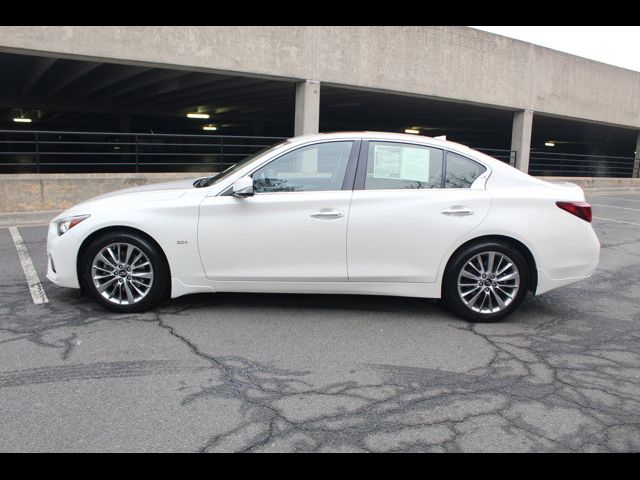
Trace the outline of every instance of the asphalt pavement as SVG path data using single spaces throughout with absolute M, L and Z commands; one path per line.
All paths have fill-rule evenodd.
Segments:
M 640 451 L 640 193 L 601 191 L 587 194 L 594 207 L 594 227 L 602 243 L 601 264 L 591 279 L 535 297 L 530 295 L 518 311 L 503 323 L 473 325 L 456 317 L 435 300 L 372 296 L 233 294 L 194 295 L 168 301 L 152 312 L 119 316 L 107 311 L 76 290 L 58 288 L 46 280 L 45 225 L 17 226 L 46 294 L 46 303 L 34 304 L 11 232 L 6 226 L 0 229 L 0 451 L 357 451 Z

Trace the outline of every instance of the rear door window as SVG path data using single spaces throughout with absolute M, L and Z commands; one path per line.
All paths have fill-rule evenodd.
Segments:
M 423 189 L 440 188 L 442 183 L 443 159 L 443 151 L 439 149 L 420 145 L 391 142 L 371 141 L 369 144 L 366 176 L 364 190 L 399 189 Z

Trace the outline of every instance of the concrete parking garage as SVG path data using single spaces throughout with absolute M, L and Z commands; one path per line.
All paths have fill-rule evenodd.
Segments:
M 0 27 L 0 142 L 0 233 L 0 451 L 75 451 L 349 451 L 483 452 L 487 451 L 626 452 L 639 450 L 640 195 L 636 187 L 639 173 L 640 74 L 463 27 Z M 368 129 L 439 135 L 486 150 L 532 174 L 567 179 L 589 188 L 586 199 L 594 205 L 594 227 L 602 245 L 600 266 L 589 280 L 527 300 L 504 324 L 469 324 L 455 317 L 439 301 L 371 296 L 227 294 L 195 295 L 167 301 L 145 314 L 114 315 L 74 290 L 57 288 L 45 279 L 47 222 L 60 210 L 87 197 L 126 186 L 200 175 L 240 158 L 248 148 L 291 135 L 319 131 Z M 210 119 L 186 118 L 188 112 L 210 113 Z M 12 119 L 31 117 L 29 125 Z M 202 131 L 210 123 L 219 130 Z

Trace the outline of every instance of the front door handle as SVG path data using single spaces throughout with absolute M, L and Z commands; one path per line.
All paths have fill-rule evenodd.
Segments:
M 453 216 L 466 216 L 471 215 L 475 212 L 471 208 L 462 206 L 453 206 L 440 212 L 444 215 Z
M 344 216 L 343 212 L 333 209 L 324 209 L 319 211 L 315 212 L 310 215 L 312 218 L 325 219 L 340 218 Z

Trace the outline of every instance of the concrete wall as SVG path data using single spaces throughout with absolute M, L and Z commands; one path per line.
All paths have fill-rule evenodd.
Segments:
M 538 178 L 549 181 L 564 181 L 574 183 L 580 186 L 584 189 L 615 189 L 640 188 L 640 178 L 630 178 L 586 177 L 549 177 L 539 176 L 535 178 Z
M 75 204 L 94 196 L 116 190 L 140 185 L 174 180 L 182 178 L 196 178 L 204 174 L 184 173 L 155 173 L 133 174 L 125 173 L 121 174 L 18 174 L 0 175 L 0 214 L 63 210 Z M 552 181 L 567 181 L 578 184 L 584 188 L 640 188 L 640 178 L 601 178 L 579 177 L 538 177 Z
M 79 202 L 97 195 L 120 189 L 152 183 L 156 183 L 186 178 L 196 178 L 205 174 L 191 172 L 189 173 L 152 173 L 136 174 L 130 173 L 114 174 L 0 174 L 0 213 L 44 211 L 42 210 L 63 210 Z
M 500 36 L 460 26 L 381 27 L 377 26 L 289 27 L 268 26 L 236 27 L 73 26 L 6 26 L 0 28 L 0 51 L 47 54 L 119 62 L 268 76 L 297 80 L 306 79 L 335 84 L 445 98 L 518 110 L 526 110 L 628 127 L 640 128 L 640 73 L 600 63 Z

